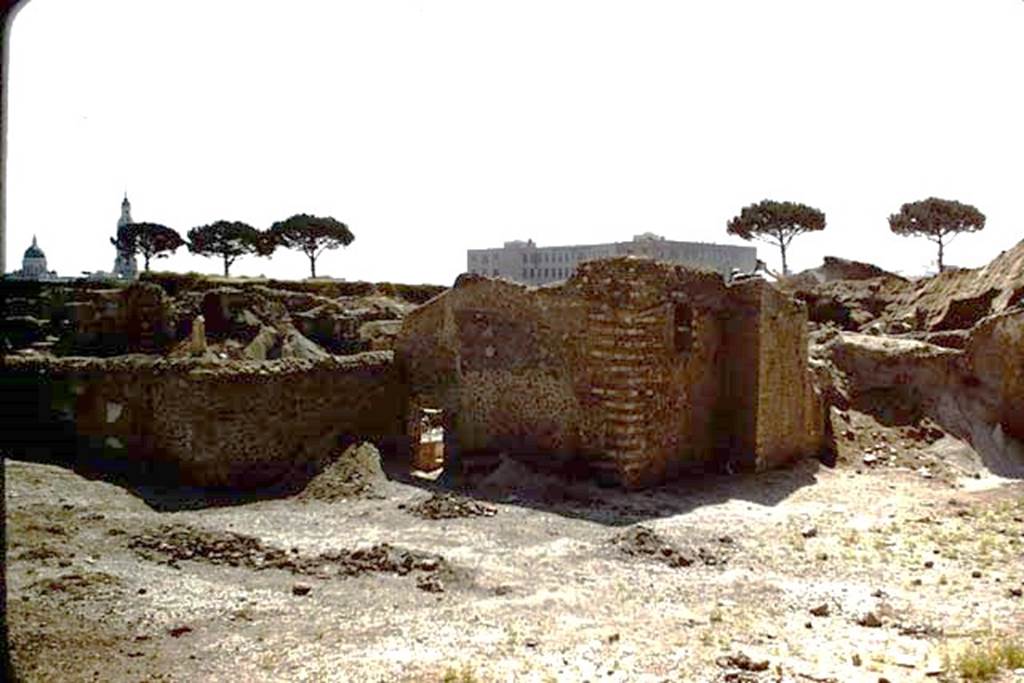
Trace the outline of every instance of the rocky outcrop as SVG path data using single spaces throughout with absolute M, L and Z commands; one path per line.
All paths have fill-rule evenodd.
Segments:
M 866 331 L 883 334 L 915 334 L 918 339 L 926 340 L 926 334 L 968 330 L 988 316 L 1009 310 L 1024 302 L 1024 241 L 1003 253 L 983 268 L 951 270 L 913 282 L 870 265 L 828 257 L 822 267 L 801 273 L 783 281 L 780 285 L 808 304 L 809 320 L 819 324 L 832 324 L 847 331 Z M 936 343 L 956 348 L 963 347 L 955 337 L 944 336 L 933 339 Z
M 999 423 L 1007 434 L 1015 438 L 1024 440 L 1024 308 L 1016 308 L 983 320 L 973 329 L 965 350 L 964 363 L 966 374 L 972 383 L 977 382 L 980 392 L 991 397 L 994 411 Z
M 795 297 L 807 303 L 809 320 L 813 323 L 834 325 L 844 330 L 858 331 L 875 322 L 881 322 L 887 331 L 890 324 L 901 323 L 909 330 L 914 328 L 910 322 L 899 320 L 892 314 L 892 306 L 911 284 L 899 277 L 887 276 L 856 280 L 834 280 L 812 285 L 797 285 L 787 284 Z
M 823 396 L 839 409 L 852 408 L 870 415 L 884 425 L 915 425 L 927 418 L 972 446 L 989 470 L 1005 476 L 1024 477 L 1024 328 L 1024 310 L 1016 309 L 984 319 L 962 338 L 962 348 L 949 348 L 914 339 L 841 332 L 815 335 L 811 353 L 815 379 Z
M 832 256 L 825 256 L 822 266 L 812 269 L 806 270 L 785 279 L 783 285 L 792 288 L 805 288 L 809 286 L 842 280 L 850 281 L 874 279 L 879 278 L 894 279 L 907 282 L 905 278 L 889 272 L 872 264 L 839 258 Z
M 918 321 L 917 329 L 931 331 L 968 329 L 988 315 L 1002 313 L 1024 302 L 1024 240 L 996 258 L 983 268 L 950 271 L 919 281 L 892 304 L 891 319 L 914 319 Z

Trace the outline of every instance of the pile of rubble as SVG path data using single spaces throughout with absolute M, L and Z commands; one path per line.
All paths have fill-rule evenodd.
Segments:
M 435 592 L 443 588 L 441 575 L 449 570 L 446 560 L 439 555 L 400 548 L 384 543 L 365 548 L 330 551 L 313 556 L 302 556 L 296 547 L 289 551 L 264 545 L 257 538 L 231 532 L 211 531 L 180 525 L 165 525 L 157 529 L 131 537 L 128 544 L 140 557 L 179 568 L 182 561 L 194 561 L 257 570 L 275 569 L 326 579 L 333 575 L 352 577 L 368 572 L 391 573 L 403 576 L 416 572 L 420 573 L 417 584 L 422 589 Z
M 493 516 L 498 512 L 495 507 L 470 499 L 450 493 L 436 493 L 420 503 L 408 508 L 409 512 L 424 519 L 449 519 L 482 516 Z
M 649 527 L 637 524 L 614 536 L 610 541 L 620 554 L 632 558 L 644 558 L 663 563 L 675 568 L 688 567 L 698 562 L 706 566 L 726 565 L 728 559 L 725 554 L 702 546 L 692 549 L 682 549 L 666 540 Z M 718 541 L 723 545 L 732 545 L 732 539 L 724 537 Z

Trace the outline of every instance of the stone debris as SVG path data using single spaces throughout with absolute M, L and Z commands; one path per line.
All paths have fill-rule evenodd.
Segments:
M 403 549 L 384 543 L 364 548 L 330 551 L 311 557 L 264 545 L 256 538 L 230 532 L 213 532 L 185 526 L 166 525 L 154 531 L 133 537 L 128 546 L 145 559 L 156 561 L 181 569 L 179 562 L 188 560 L 255 570 L 275 569 L 288 571 L 294 574 L 328 578 L 332 575 L 351 577 L 370 572 L 392 573 L 404 576 L 414 572 L 447 573 L 450 569 L 445 559 L 438 555 Z M 422 583 L 418 586 L 429 591 L 440 585 L 440 579 L 431 583 Z M 297 596 L 305 593 L 297 592 L 303 584 L 297 584 L 293 591 Z
M 482 516 L 494 516 L 497 512 L 497 508 L 480 502 L 450 493 L 436 493 L 424 501 L 409 508 L 409 512 L 424 519 L 447 519 Z
M 860 617 L 857 622 L 860 626 L 872 628 L 882 627 L 883 623 L 879 616 L 873 611 L 867 611 Z
M 722 668 L 729 668 L 738 669 L 744 671 L 758 672 L 765 671 L 769 668 L 769 660 L 754 659 L 744 653 L 740 652 L 727 655 L 716 659 L 716 664 Z
M 417 588 L 424 591 L 434 593 L 439 593 L 444 592 L 444 585 L 440 578 L 435 574 L 429 574 L 427 575 L 423 575 L 417 578 Z
M 687 567 L 699 562 L 707 566 L 724 565 L 728 559 L 704 547 L 699 547 L 695 550 L 689 549 L 682 549 L 660 537 L 652 528 L 638 524 L 615 536 L 611 540 L 621 554 L 631 557 L 648 558 L 675 567 Z
M 828 603 L 822 603 L 812 607 L 809 611 L 813 616 L 822 617 L 828 616 L 830 613 L 830 609 Z
M 124 581 L 117 576 L 101 572 L 75 572 L 38 580 L 30 584 L 29 588 L 43 596 L 56 597 L 63 601 L 91 601 L 120 594 L 124 588 Z

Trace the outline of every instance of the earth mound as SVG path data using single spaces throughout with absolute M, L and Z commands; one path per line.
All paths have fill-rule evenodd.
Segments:
M 334 502 L 354 497 L 369 496 L 378 496 L 388 480 L 382 468 L 380 453 L 373 444 L 364 442 L 349 446 L 317 475 L 313 477 L 298 495 L 300 499 Z

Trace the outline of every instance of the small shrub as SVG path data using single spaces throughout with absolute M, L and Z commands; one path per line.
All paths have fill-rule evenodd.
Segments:
M 971 647 L 963 652 L 957 657 L 954 667 L 964 681 L 987 681 L 992 679 L 1003 669 L 1015 669 L 1024 667 L 1024 646 L 1016 642 L 1004 642 L 996 644 L 990 643 L 983 645 Z
M 1005 643 L 1000 646 L 1000 654 L 1005 666 L 1010 670 L 1024 668 L 1024 645 L 1015 641 L 1010 643 Z
M 477 683 L 478 680 L 473 672 L 472 668 L 468 665 L 464 665 L 461 669 L 457 671 L 452 668 L 447 669 L 442 679 L 442 683 Z

